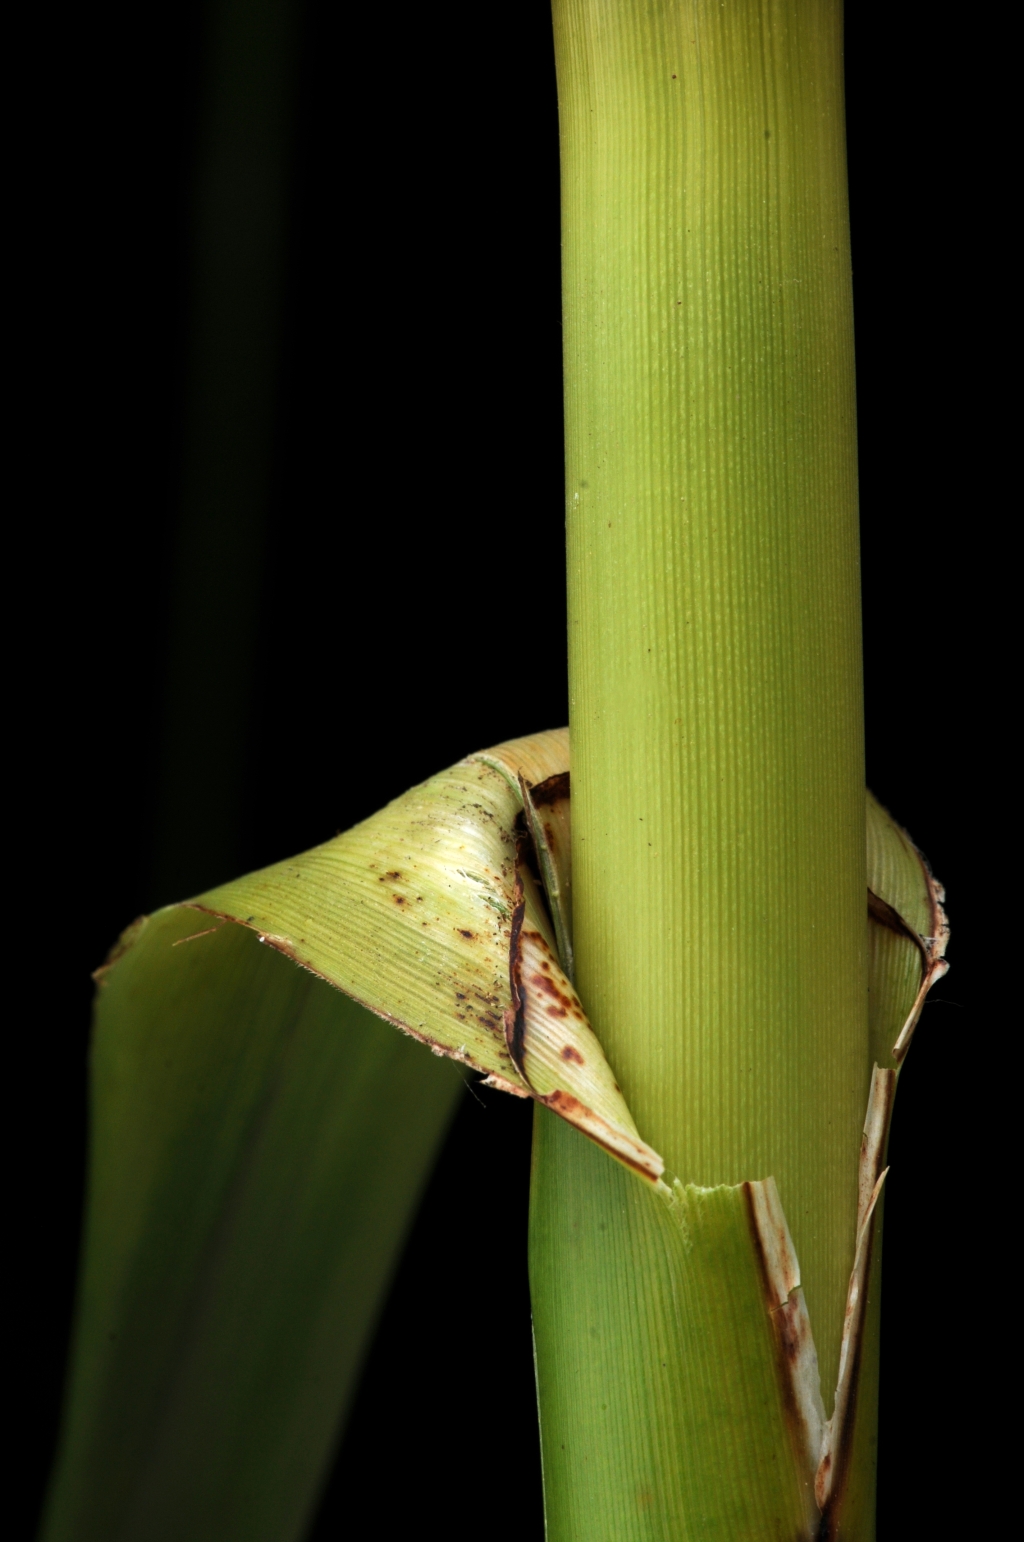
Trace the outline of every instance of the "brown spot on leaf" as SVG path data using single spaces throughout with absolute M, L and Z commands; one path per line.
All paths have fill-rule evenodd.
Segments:
M 472 931 L 462 928 L 458 928 L 459 934 L 469 940 L 474 940 L 474 934 Z
M 574 1096 L 560 1089 L 557 1089 L 541 1100 L 547 1105 L 564 1117 L 572 1120 L 574 1115 L 580 1115 L 588 1112 L 585 1106 Z
M 535 986 L 546 995 L 554 999 L 561 1011 L 560 1015 L 564 1015 L 568 1011 L 574 1011 L 576 1004 L 572 998 L 561 991 L 556 981 L 540 971 L 536 971 L 531 976 L 530 983 Z
M 566 1044 L 561 1051 L 561 1058 L 565 1061 L 572 1062 L 581 1066 L 585 1065 L 585 1059 L 576 1047 L 570 1044 Z

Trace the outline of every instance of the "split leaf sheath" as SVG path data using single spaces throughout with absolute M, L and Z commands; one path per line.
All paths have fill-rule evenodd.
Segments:
M 620 1180 L 638 1261 L 665 1280 L 665 1316 L 658 1331 L 667 1391 L 660 1480 L 680 1499 L 713 1481 L 716 1444 L 706 1433 L 699 1461 L 674 1455 L 671 1434 L 711 1393 L 725 1407 L 731 1386 L 744 1389 L 749 1427 L 733 1426 L 728 1452 L 772 1473 L 805 1531 L 823 1506 L 837 1510 L 853 1444 L 872 1229 L 895 1079 L 891 1056 L 940 961 L 946 935 L 936 888 L 904 835 L 869 799 L 869 827 L 876 839 L 870 928 L 884 931 L 872 976 L 872 1019 L 888 1037 L 889 1069 L 876 1071 L 861 1160 L 862 1212 L 835 1415 L 826 1424 L 796 1251 L 771 1177 L 710 1191 L 661 1177 L 662 1163 L 637 1131 L 562 963 L 571 957 L 570 789 L 567 734 L 560 730 L 469 757 L 327 845 L 134 925 L 98 974 L 89 1199 L 73 1373 L 45 1537 L 76 1542 L 103 1537 L 279 1538 L 301 1531 L 399 1243 L 463 1082 L 451 1059 L 551 1108 Z M 616 1284 L 606 1238 L 593 1238 L 596 1296 Z M 542 1332 L 559 1302 L 539 1300 L 534 1304 Z M 380 1016 L 430 1045 L 441 1060 L 391 1030 Z M 896 910 L 896 902 L 934 934 L 928 942 Z

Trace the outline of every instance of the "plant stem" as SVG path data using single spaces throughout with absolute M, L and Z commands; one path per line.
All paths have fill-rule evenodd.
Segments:
M 857 1158 L 870 1074 L 865 991 L 865 841 L 852 305 L 844 141 L 841 7 L 832 0 L 554 0 L 562 151 L 575 982 L 641 1132 L 685 1183 L 714 1186 L 774 1175 L 796 1245 L 829 1408 L 855 1234 Z M 582 1535 L 588 1482 L 623 1486 L 620 1536 L 665 1536 L 661 1496 L 621 1453 L 637 1443 L 637 1408 L 584 1406 L 595 1348 L 624 1338 L 616 1310 L 643 1319 L 644 1272 L 635 1268 L 626 1293 L 583 1308 L 580 1227 L 607 1228 L 608 1267 L 629 1276 L 629 1227 L 616 1229 L 629 1183 L 538 1110 L 532 1256 L 545 1474 L 552 1538 Z M 590 1475 L 565 1452 L 564 1419 L 589 1420 Z

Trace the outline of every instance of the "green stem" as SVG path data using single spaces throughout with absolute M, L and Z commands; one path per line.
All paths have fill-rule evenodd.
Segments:
M 842 8 L 831 0 L 554 0 L 562 144 L 575 971 L 582 1000 L 642 1133 L 684 1182 L 711 1187 L 774 1175 L 796 1245 L 829 1411 L 855 1234 L 857 1159 L 870 1074 L 865 989 L 865 842 L 852 310 L 842 88 Z M 604 1406 L 594 1359 L 644 1320 L 645 1274 L 626 1257 L 632 1232 L 619 1226 L 630 1182 L 538 1111 L 532 1257 L 546 1489 L 552 1538 L 601 1536 L 588 1494 L 616 1491 L 616 1538 L 720 1534 L 672 1508 L 656 1485 L 672 1482 L 682 1456 L 651 1455 L 664 1430 L 641 1437 L 643 1394 Z M 607 1270 L 620 1270 L 624 1289 L 595 1303 L 583 1231 L 607 1235 Z M 586 1463 L 571 1456 L 581 1422 L 588 1426 Z M 727 1400 L 707 1419 L 734 1420 Z

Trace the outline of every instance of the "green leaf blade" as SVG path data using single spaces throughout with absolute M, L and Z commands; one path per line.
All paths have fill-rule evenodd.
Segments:
M 197 913 L 184 907 L 159 913 L 109 975 L 99 997 L 94 1051 L 90 1196 L 72 1381 L 61 1446 L 43 1532 L 46 1542 L 117 1538 L 275 1539 L 300 1535 L 355 1379 L 381 1298 L 418 1197 L 462 1087 L 459 1073 L 229 922 L 195 938 Z

